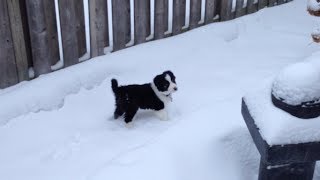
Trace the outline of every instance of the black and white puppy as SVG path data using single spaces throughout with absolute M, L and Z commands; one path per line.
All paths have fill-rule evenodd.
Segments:
M 132 121 L 139 108 L 140 109 L 150 109 L 155 111 L 158 116 L 161 120 L 168 120 L 168 115 L 166 109 L 165 111 L 166 106 L 172 99 L 172 93 L 178 90 L 176 82 L 176 78 L 171 71 L 166 71 L 159 75 L 154 78 L 152 83 L 137 85 L 118 86 L 118 83 L 116 79 L 111 80 L 112 87 L 115 97 L 116 106 L 114 114 L 114 118 L 116 119 L 124 114 L 124 118 L 126 125 L 129 125 Z

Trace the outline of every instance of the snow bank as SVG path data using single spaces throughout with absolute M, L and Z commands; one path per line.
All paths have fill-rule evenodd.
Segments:
M 320 9 L 320 2 L 319 2 L 316 0 L 308 0 L 308 4 L 307 5 L 308 9 L 309 9 L 313 11 L 319 11 Z
M 304 102 L 308 102 L 313 101 L 320 99 L 320 69 L 312 63 L 308 62 L 301 62 L 289 66 L 284 69 L 275 79 L 273 83 L 272 90 L 273 95 L 279 99 L 284 99 L 284 102 L 291 105 L 299 105 Z
M 262 136 L 267 142 L 270 145 L 274 145 L 293 144 L 311 142 L 320 141 L 320 117 L 306 120 L 301 119 L 294 117 L 282 110 L 277 108 L 272 104 L 271 97 L 271 93 L 272 81 L 263 86 L 257 90 L 245 96 L 245 101 L 247 104 L 250 112 L 255 121 L 256 124 L 259 129 Z

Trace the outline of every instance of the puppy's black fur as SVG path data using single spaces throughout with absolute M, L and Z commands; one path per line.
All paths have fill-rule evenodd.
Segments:
M 159 98 L 159 93 L 156 93 L 152 87 L 152 83 L 150 83 L 139 85 L 135 85 L 119 86 L 116 79 L 112 79 L 111 82 L 113 91 L 115 95 L 116 107 L 114 114 L 114 118 L 116 119 L 124 114 L 124 119 L 126 123 L 130 123 L 135 115 L 139 108 L 142 109 L 149 109 L 157 111 L 164 109 L 165 105 L 163 101 Z M 169 75 L 172 82 L 175 84 L 175 76 L 171 71 L 167 71 L 159 75 L 154 78 L 153 82 L 155 86 L 159 92 L 167 92 L 170 85 L 170 81 L 166 80 L 166 76 Z M 178 90 L 175 86 L 174 91 Z M 168 94 L 168 96 L 172 94 Z

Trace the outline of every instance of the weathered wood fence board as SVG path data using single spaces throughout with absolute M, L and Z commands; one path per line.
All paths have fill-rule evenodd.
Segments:
M 90 0 L 89 2 L 90 18 L 90 29 L 91 43 L 90 41 L 91 49 L 91 57 L 94 57 L 99 56 L 104 54 L 104 47 L 105 47 L 109 46 L 109 39 L 108 20 L 108 16 L 107 18 L 108 12 L 108 5 L 106 0 Z
M 207 24 L 213 22 L 216 12 L 216 1 L 218 0 L 206 0 L 205 11 L 205 23 Z
M 14 49 L 11 35 L 10 24 L 7 2 L 6 0 L 1 0 L 0 3 L 0 88 L 4 88 L 15 84 L 18 83 L 18 79 L 16 66 L 14 53 Z
M 236 5 L 235 18 L 240 17 L 244 15 L 245 15 L 246 11 L 246 10 L 247 9 L 243 8 L 244 2 L 244 0 L 236 0 Z
M 257 4 L 254 4 L 254 0 L 247 0 L 247 14 L 249 14 L 253 13 L 257 11 Z
M 277 4 L 277 0 L 269 0 L 268 3 L 268 7 L 271 7 L 276 5 Z
M 78 63 L 79 61 L 79 47 L 77 31 L 77 23 L 78 21 L 76 16 L 76 12 L 75 8 L 76 0 L 59 0 L 60 18 L 61 29 L 62 41 L 63 50 L 64 62 L 64 66 L 67 67 Z
M 113 33 L 113 50 L 115 51 L 126 48 L 126 44 L 131 40 L 130 19 L 130 1 L 128 0 L 112 0 L 112 5 Z
M 26 0 L 26 4 L 28 17 L 29 21 L 28 20 L 30 33 L 32 51 L 33 63 L 35 74 L 36 77 L 42 74 L 43 74 L 47 73 L 51 71 L 51 62 L 52 62 L 49 48 L 50 48 L 48 41 L 48 34 L 46 26 L 45 13 L 44 4 L 42 0 Z
M 108 4 L 108 0 L 89 0 L 89 39 L 87 38 L 84 9 L 84 4 L 82 0 L 58 0 L 59 7 L 56 9 L 54 0 L 0 0 L 0 88 L 4 88 L 29 79 L 29 68 L 33 68 L 35 72 L 35 76 L 51 72 L 51 66 L 55 64 L 63 58 L 65 67 L 79 63 L 79 59 L 90 49 L 90 57 L 96 57 L 104 54 L 104 48 L 113 46 L 113 51 L 125 49 L 133 37 L 135 45 L 154 39 L 161 39 L 172 35 L 176 35 L 191 29 L 201 26 L 200 22 L 202 17 L 202 7 L 205 7 L 204 22 L 206 24 L 219 21 L 224 21 L 252 13 L 267 6 L 272 6 L 285 3 L 292 0 L 208 0 L 203 1 L 199 0 L 190 0 L 190 8 L 186 6 L 186 0 L 172 0 L 172 19 L 169 20 L 169 0 L 154 0 L 154 8 L 150 7 L 152 0 L 134 0 L 133 9 L 130 0 L 111 0 L 112 4 Z M 60 19 L 63 57 L 60 57 L 57 23 Z M 154 14 L 154 25 L 151 27 L 151 15 Z M 112 18 L 112 32 L 109 26 L 109 22 Z M 186 26 L 186 19 L 189 19 L 189 27 Z M 168 33 L 171 26 L 172 24 L 172 33 Z M 56 17 L 56 11 L 59 11 L 59 17 Z M 154 34 L 150 34 L 152 28 L 154 28 Z M 87 48 L 87 40 L 91 42 Z M 154 13 L 151 13 L 151 9 L 154 9 Z M 108 13 L 109 9 L 113 11 Z
M 24 34 L 24 39 L 26 46 L 27 57 L 28 65 L 29 68 L 33 66 L 32 57 L 31 42 L 30 37 L 30 33 L 28 25 L 28 18 L 26 8 L 26 1 L 24 0 L 19 0 L 20 6 L 20 10 L 22 21 L 23 32 Z
M 168 29 L 168 0 L 155 0 L 155 6 L 154 21 L 155 19 L 154 26 L 154 30 L 155 36 L 154 34 L 155 39 L 161 39 L 165 37 L 165 33 Z
M 135 26 L 134 30 L 135 38 L 135 44 L 145 43 L 146 39 L 150 34 L 150 0 L 135 0 L 134 3 L 134 22 Z
M 201 0 L 190 0 L 190 29 L 193 29 L 199 26 L 199 23 L 201 19 Z
M 18 78 L 20 82 L 29 79 L 28 68 L 28 64 L 26 46 L 24 38 L 24 33 L 22 25 L 22 20 L 21 16 L 19 0 L 7 0 L 8 9 L 11 28 L 11 31 L 14 48 L 16 65 L 17 67 Z
M 259 10 L 264 8 L 268 6 L 268 0 L 259 0 L 258 3 L 258 8 Z
M 232 15 L 232 1 L 228 0 L 221 0 L 221 10 L 220 15 L 221 21 L 224 21 L 229 20 L 233 18 Z
M 48 34 L 49 41 L 50 53 L 52 57 L 52 65 L 56 64 L 60 59 L 59 51 L 58 36 L 57 29 L 56 16 L 54 0 L 43 0 L 45 12 L 46 26 L 46 27 Z
M 79 59 L 81 57 L 87 52 L 86 47 L 86 35 L 85 28 L 84 11 L 84 5 L 82 0 L 75 0 L 75 5 L 76 23 L 76 30 L 78 42 L 78 50 L 79 56 L 78 54 Z M 88 0 L 90 1 L 92 0 Z
M 180 34 L 182 32 L 182 28 L 185 24 L 186 8 L 186 0 L 173 0 L 173 18 L 172 23 L 173 23 L 172 27 L 172 31 L 173 35 Z

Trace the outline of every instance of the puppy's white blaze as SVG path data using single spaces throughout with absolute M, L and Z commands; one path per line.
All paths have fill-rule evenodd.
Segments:
M 176 91 L 174 89 L 178 86 L 176 84 L 172 82 L 171 77 L 167 74 L 165 78 L 169 83 L 170 84 L 168 88 L 167 92 L 170 92 L 167 94 L 172 94 L 170 93 L 174 92 Z
M 157 111 L 155 111 L 156 114 L 159 119 L 163 121 L 167 121 L 168 119 L 168 114 L 166 110 L 164 108 L 163 110 Z

